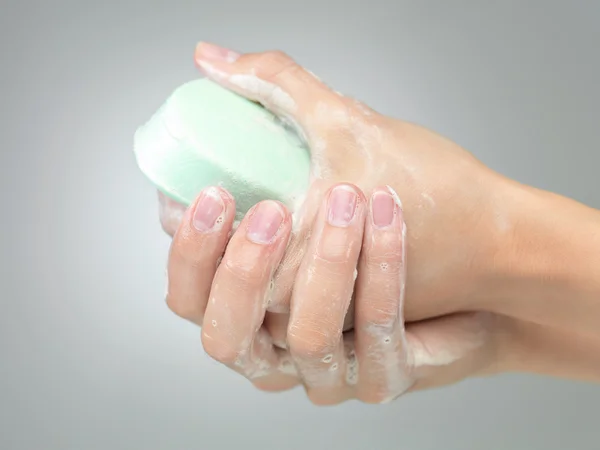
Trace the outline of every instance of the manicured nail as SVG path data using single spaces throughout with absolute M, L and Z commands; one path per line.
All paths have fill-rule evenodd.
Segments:
M 255 210 L 253 211 L 247 231 L 247 238 L 258 244 L 267 244 L 271 242 L 284 221 L 284 215 L 282 209 L 277 203 L 270 201 L 264 201 L 256 206 Z
M 332 191 L 330 195 L 328 209 L 328 221 L 330 225 L 341 227 L 345 227 L 349 225 L 355 214 L 358 197 L 354 189 L 348 186 L 337 186 Z
M 201 232 L 206 232 L 212 230 L 223 213 L 225 208 L 223 201 L 217 189 L 213 188 L 208 188 L 201 193 L 194 212 L 193 220 L 193 224 L 196 229 Z
M 235 62 L 239 58 L 240 54 L 228 49 L 217 46 L 213 44 L 205 43 L 199 43 L 196 49 L 196 58 L 211 61 L 215 61 L 231 63 Z
M 373 223 L 376 228 L 385 228 L 393 224 L 394 219 L 396 204 L 393 197 L 390 193 L 383 191 L 378 191 L 373 194 L 371 203 L 372 207 L 372 217 Z

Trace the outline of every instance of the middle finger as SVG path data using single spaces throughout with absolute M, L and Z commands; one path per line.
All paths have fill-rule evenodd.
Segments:
M 301 265 L 292 295 L 290 324 L 288 330 L 288 341 L 289 349 L 308 391 L 309 398 L 315 403 L 324 404 L 339 403 L 346 395 L 346 364 L 342 333 L 345 318 L 351 301 L 358 258 L 361 249 L 365 210 L 364 196 L 357 187 L 346 183 L 332 187 L 318 214 L 306 255 Z

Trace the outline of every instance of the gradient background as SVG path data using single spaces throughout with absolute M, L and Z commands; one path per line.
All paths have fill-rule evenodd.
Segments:
M 191 59 L 196 40 L 211 40 L 243 52 L 277 48 L 285 50 L 335 88 L 360 99 L 382 112 L 419 122 L 454 139 L 497 170 L 519 180 L 599 207 L 600 2 L 596 1 L 303 1 L 128 1 L 2 0 L 0 14 L 0 127 L 2 199 L 0 353 L 0 448 L 8 450 L 78 449 L 362 449 L 598 449 L 600 389 L 596 386 L 518 375 L 466 382 L 450 388 L 411 395 L 391 405 L 372 407 L 356 403 L 325 409 L 313 407 L 299 390 L 272 396 L 254 390 L 249 383 L 203 355 L 198 329 L 173 315 L 164 304 L 164 270 L 169 241 L 159 228 L 155 192 L 135 168 L 131 136 L 177 85 L 197 76 Z

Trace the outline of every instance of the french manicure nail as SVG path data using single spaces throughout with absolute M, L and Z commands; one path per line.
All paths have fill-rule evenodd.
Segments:
M 338 227 L 345 227 L 349 225 L 355 214 L 358 197 L 355 191 L 350 186 L 337 186 L 332 191 L 330 195 L 328 209 L 328 220 L 329 224 Z
M 203 59 L 213 61 L 218 61 L 230 63 L 235 62 L 239 57 L 241 55 L 233 51 L 213 44 L 205 43 L 201 43 L 197 45 L 196 54 L 197 59 Z
M 201 193 L 194 212 L 193 220 L 193 224 L 196 229 L 201 232 L 206 232 L 212 230 L 223 213 L 225 208 L 223 201 L 218 191 L 214 188 L 210 188 L 205 190 Z
M 372 197 L 372 217 L 373 223 L 376 228 L 385 228 L 393 224 L 396 204 L 392 195 L 387 192 L 381 191 L 376 191 Z
M 255 210 L 253 211 L 247 231 L 247 238 L 258 244 L 267 244 L 271 242 L 284 221 L 284 215 L 280 207 L 277 203 L 270 201 L 265 201 L 256 206 Z

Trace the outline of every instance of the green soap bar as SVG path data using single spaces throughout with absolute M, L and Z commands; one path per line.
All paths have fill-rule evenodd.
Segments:
M 202 189 L 208 186 L 220 186 L 228 190 L 236 199 L 238 219 L 259 201 L 267 199 L 280 201 L 292 209 L 305 193 L 309 182 L 310 156 L 307 148 L 294 132 L 286 127 L 270 112 L 261 106 L 230 91 L 207 79 L 199 79 L 187 83 L 176 89 L 148 122 L 137 130 L 134 139 L 134 152 L 139 168 L 154 185 L 167 196 L 187 206 L 195 199 Z

